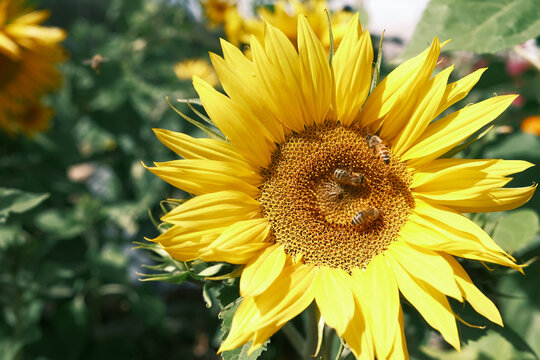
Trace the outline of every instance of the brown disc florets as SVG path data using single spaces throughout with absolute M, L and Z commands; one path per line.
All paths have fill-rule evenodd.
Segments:
M 365 268 L 372 257 L 384 251 L 390 243 L 396 239 L 399 231 L 405 223 L 415 204 L 410 188 L 412 177 L 405 165 L 388 150 L 383 147 L 378 148 L 366 140 L 368 133 L 364 130 L 348 128 L 338 124 L 328 123 L 308 128 L 300 133 L 292 134 L 273 154 L 270 166 L 263 171 L 264 180 L 259 200 L 262 205 L 264 217 L 270 222 L 274 240 L 284 246 L 286 253 L 296 259 L 301 258 L 305 263 L 343 269 L 349 272 L 356 267 Z

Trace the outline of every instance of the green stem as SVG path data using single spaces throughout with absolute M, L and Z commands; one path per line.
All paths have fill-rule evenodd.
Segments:
M 342 353 L 344 349 L 343 341 L 342 343 L 340 340 L 340 345 L 336 355 L 335 360 L 339 360 L 341 357 Z
M 333 349 L 334 339 L 336 335 L 335 331 L 332 329 L 326 329 L 329 330 L 325 332 L 325 343 L 327 344 L 326 349 L 326 358 L 331 358 L 333 353 Z
M 303 354 L 305 360 L 312 360 L 314 355 L 317 348 L 318 332 L 318 310 L 313 302 L 307 309 L 307 315 L 308 315 L 306 327 L 306 339 Z
M 305 341 L 302 336 L 299 332 L 290 321 L 284 325 L 282 329 L 284 333 L 293 347 L 295 348 L 299 355 L 302 355 L 304 350 L 305 345 Z

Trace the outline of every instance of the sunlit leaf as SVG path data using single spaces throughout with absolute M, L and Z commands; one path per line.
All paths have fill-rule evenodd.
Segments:
M 532 156 L 536 159 L 540 159 L 540 137 L 530 134 L 518 132 L 510 135 L 503 140 L 496 146 L 491 147 L 485 152 L 485 156 L 489 158 L 519 159 L 524 157 L 528 158 Z
M 515 333 L 531 347 L 536 354 L 536 360 L 540 351 L 540 310 L 538 306 L 538 298 L 540 298 L 540 288 L 538 285 L 538 275 L 540 272 L 540 263 L 535 261 L 524 269 L 525 276 L 516 272 L 502 278 L 497 288 L 500 293 L 506 295 L 499 298 L 499 303 L 505 324 L 513 329 Z M 540 254 L 540 249 L 536 248 L 532 256 L 538 257 Z M 512 358 L 521 358 L 516 356 Z
M 442 40 L 453 39 L 443 50 L 465 50 L 480 53 L 493 53 L 508 49 L 529 39 L 537 37 L 540 33 L 540 7 L 537 0 L 433 0 L 428 5 L 415 31 L 406 51 L 406 56 L 414 55 L 424 49 L 437 36 Z
M 10 213 L 23 213 L 35 207 L 49 197 L 48 193 L 39 194 L 27 192 L 18 189 L 2 188 L 0 186 L 0 223 L 4 223 Z
M 72 238 L 79 235 L 85 231 L 86 225 L 82 219 L 71 209 L 50 209 L 38 215 L 36 219 L 36 225 L 42 230 L 50 234 L 59 239 L 65 239 Z
M 513 253 L 529 247 L 534 246 L 531 242 L 535 237 L 539 230 L 539 219 L 538 215 L 534 210 L 528 209 L 519 209 L 505 214 L 496 226 L 492 236 L 494 240 L 506 250 Z

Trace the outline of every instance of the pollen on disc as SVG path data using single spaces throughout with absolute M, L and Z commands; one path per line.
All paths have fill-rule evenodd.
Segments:
M 294 258 L 302 256 L 304 263 L 343 269 L 349 272 L 354 268 L 365 268 L 372 257 L 384 251 L 397 236 L 413 209 L 414 201 L 410 188 L 412 177 L 403 163 L 389 151 L 390 163 L 386 163 L 373 148 L 369 147 L 366 141 L 367 131 L 360 129 L 352 129 L 332 122 L 308 128 L 302 132 L 293 134 L 274 152 L 270 166 L 262 172 L 264 178 L 259 199 L 263 209 L 263 215 L 270 223 L 274 241 L 283 245 L 287 253 Z M 360 212 L 372 208 L 377 209 L 379 213 L 375 219 L 361 225 L 354 225 L 351 220 Z M 363 175 L 363 182 L 347 181 L 342 174 Z M 345 172 L 338 171 L 339 177 L 335 176 L 336 169 L 341 169 Z

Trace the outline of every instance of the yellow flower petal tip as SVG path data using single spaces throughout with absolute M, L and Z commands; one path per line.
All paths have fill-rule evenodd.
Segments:
M 442 43 L 436 37 L 428 49 L 391 72 L 369 95 L 373 54 L 370 38 L 355 19 L 346 22 L 331 66 L 328 62 L 325 44 L 314 19 L 308 15 L 295 19 L 293 33 L 284 32 L 275 17 L 286 18 L 278 3 L 275 13 L 260 11 L 266 22 L 266 31 L 251 36 L 251 52 L 249 58 L 229 43 L 222 40 L 223 57 L 211 56 L 226 95 L 217 91 L 206 81 L 193 75 L 193 83 L 210 118 L 229 140 L 195 139 L 183 134 L 155 129 L 156 136 L 183 159 L 158 164 L 150 170 L 171 184 L 196 195 L 161 218 L 172 226 L 155 240 L 175 258 L 226 262 L 245 266 L 240 277 L 240 292 L 244 296 L 232 321 L 230 332 L 218 350 L 219 354 L 252 341 L 251 352 L 314 302 L 326 324 L 334 328 L 358 358 L 407 358 L 400 294 L 456 349 L 461 349 L 456 319 L 447 297 L 469 302 L 476 311 L 497 324 L 503 324 L 495 305 L 477 289 L 454 256 L 524 270 L 479 227 L 462 212 L 499 211 L 519 206 L 530 198 L 537 187 L 508 188 L 508 175 L 525 170 L 531 164 L 521 161 L 448 159 L 439 158 L 500 115 L 513 102 L 514 95 L 495 97 L 466 107 L 435 121 L 439 114 L 466 96 L 482 74 L 483 68 L 458 81 L 448 84 L 451 67 L 433 76 Z M 300 14 L 304 3 L 294 2 Z

